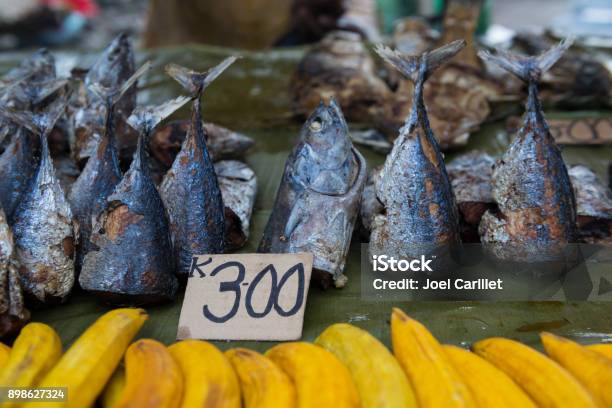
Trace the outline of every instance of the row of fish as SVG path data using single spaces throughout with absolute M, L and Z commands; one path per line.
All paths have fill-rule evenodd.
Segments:
M 482 123 L 509 114 L 527 90 L 517 78 L 488 61 L 477 58 L 475 33 L 483 0 L 451 0 L 446 2 L 446 9 L 439 34 L 422 18 L 409 18 L 398 23 L 392 39 L 393 46 L 403 53 L 416 55 L 459 39 L 466 39 L 466 47 L 451 61 L 439 70 L 424 86 L 424 98 L 428 108 L 430 126 L 443 151 L 466 145 L 470 134 L 477 130 Z M 293 77 L 291 87 L 296 113 L 301 115 L 312 110 L 321 98 L 335 97 L 344 108 L 348 121 L 377 129 L 375 134 L 355 134 L 354 139 L 362 144 L 389 149 L 410 110 L 411 102 L 415 96 L 410 81 L 377 65 L 364 41 L 356 32 L 337 31 L 329 34 L 302 58 Z M 612 77 L 606 67 L 587 52 L 574 46 L 540 80 L 542 89 L 541 96 L 546 103 L 558 106 L 576 108 L 609 106 L 612 93 Z M 517 35 L 513 44 L 513 51 L 534 55 L 543 52 L 554 44 L 547 36 Z
M 64 301 L 78 281 L 80 287 L 109 302 L 145 304 L 174 299 L 180 280 L 186 278 L 194 255 L 223 252 L 243 245 L 246 240 L 256 189 L 256 176 L 246 164 L 235 160 L 213 161 L 207 145 L 210 139 L 215 157 L 222 158 L 228 150 L 244 150 L 253 143 L 250 139 L 202 120 L 201 107 L 202 92 L 237 59 L 232 56 L 202 74 L 177 65 L 169 65 L 165 71 L 190 93 L 157 106 L 135 106 L 137 80 L 152 67 L 147 62 L 139 70 L 134 69 L 132 48 L 126 36 L 121 35 L 112 42 L 85 76 L 79 94 L 74 97 L 70 80 L 56 77 L 54 58 L 46 51 L 38 52 L 4 77 L 0 105 L 2 128 L 11 138 L 0 158 L 0 292 L 0 335 L 13 331 L 27 319 L 22 292 L 35 304 L 50 304 Z M 82 168 L 66 194 L 56 171 L 49 143 L 51 132 L 59 132 L 61 144 L 70 136 L 73 161 Z M 161 122 L 191 100 L 192 110 L 189 122 L 172 123 L 160 132 L 155 131 Z M 136 135 L 137 142 L 128 171 L 122 173 L 120 152 L 131 152 L 120 140 L 130 141 L 130 135 Z M 168 163 L 157 162 L 149 155 L 152 146 L 154 155 L 172 162 L 168 171 L 160 173 Z M 181 144 L 178 153 L 172 151 L 177 142 Z

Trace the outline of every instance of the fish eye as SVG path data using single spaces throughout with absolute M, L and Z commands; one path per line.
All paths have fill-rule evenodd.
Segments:
M 309 128 L 312 131 L 316 132 L 320 131 L 322 127 L 322 123 L 321 119 L 317 117 L 310 123 Z

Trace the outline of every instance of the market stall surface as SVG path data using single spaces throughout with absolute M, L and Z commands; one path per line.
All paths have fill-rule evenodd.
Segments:
M 141 84 L 139 103 L 157 103 L 181 94 L 178 85 L 163 72 L 163 65 L 173 62 L 202 71 L 229 55 L 238 53 L 245 56 L 204 93 L 203 114 L 205 119 L 244 133 L 256 139 L 256 145 L 247 155 L 246 160 L 258 176 L 259 187 L 252 220 L 250 239 L 241 252 L 255 252 L 271 210 L 287 156 L 296 140 L 300 124 L 292 115 L 288 85 L 293 69 L 303 54 L 302 48 L 262 53 L 250 53 L 203 46 L 191 46 L 182 48 L 171 48 L 139 53 L 139 61 L 152 60 L 154 68 Z M 349 322 L 369 331 L 388 345 L 390 309 L 396 305 L 427 326 L 441 342 L 466 346 L 479 339 L 492 336 L 504 336 L 537 346 L 539 331 L 548 330 L 584 343 L 612 342 L 612 303 L 606 302 L 426 302 L 365 301 L 361 299 L 360 274 L 360 247 L 358 239 L 354 238 L 346 268 L 349 281 L 344 289 L 321 290 L 315 285 L 311 286 L 305 316 L 303 339 L 311 341 L 328 325 L 338 322 Z M 60 335 L 66 348 L 96 319 L 110 308 L 77 288 L 64 305 L 32 311 L 32 320 L 51 324 Z M 182 294 L 172 303 L 147 308 L 150 317 L 138 336 L 156 339 L 168 344 L 175 340 L 182 299 Z M 502 122 L 487 124 L 471 138 L 469 145 L 445 157 L 448 162 L 456 155 L 473 149 L 479 149 L 498 156 L 510 141 Z M 567 164 L 588 164 L 602 179 L 607 180 L 607 167 L 612 161 L 612 147 L 565 147 L 563 153 Z M 70 68 L 76 64 L 87 68 L 93 55 L 58 52 L 57 57 L 60 74 L 67 75 Z M 223 349 L 240 345 L 259 350 L 267 349 L 272 344 L 264 342 L 215 342 Z M 3 73 L 18 63 L 24 54 L 5 54 L 0 62 L 0 69 Z M 385 156 L 360 147 L 371 167 L 382 164 Z M 548 112 L 549 118 L 581 114 Z M 188 109 L 184 109 L 174 116 L 187 119 Z M 612 112 L 597 112 L 603 116 L 612 116 Z

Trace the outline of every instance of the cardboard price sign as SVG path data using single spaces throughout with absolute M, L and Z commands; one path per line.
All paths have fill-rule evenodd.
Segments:
M 314 255 L 308 253 L 294 254 L 239 254 L 205 255 L 194 258 L 188 281 L 179 321 L 177 339 L 240 340 L 296 340 L 301 338 L 303 325 L 304 310 L 308 293 Z

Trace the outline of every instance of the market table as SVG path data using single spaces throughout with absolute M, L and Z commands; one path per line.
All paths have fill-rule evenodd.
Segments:
M 246 160 L 258 177 L 258 192 L 254 210 L 249 241 L 242 252 L 254 252 L 271 210 L 286 158 L 296 140 L 300 124 L 293 118 L 288 87 L 291 74 L 304 49 L 290 49 L 265 53 L 249 53 L 204 46 L 177 47 L 138 53 L 139 62 L 150 59 L 155 66 L 142 82 L 139 103 L 157 103 L 180 94 L 181 90 L 163 71 L 163 65 L 172 62 L 203 71 L 230 54 L 239 53 L 244 56 L 213 84 L 204 94 L 203 113 L 205 119 L 244 133 L 255 139 L 256 145 L 247 153 Z M 464 345 L 488 336 L 504 336 L 535 345 L 539 342 L 537 335 L 542 330 L 550 330 L 583 343 L 612 342 L 612 303 L 578 302 L 407 302 L 365 301 L 361 299 L 360 282 L 360 246 L 355 237 L 345 271 L 349 281 L 345 288 L 324 291 L 313 285 L 310 290 L 305 315 L 304 340 L 313 340 L 329 323 L 349 322 L 366 329 L 389 345 L 389 322 L 391 307 L 396 305 L 426 325 L 441 342 Z M 90 324 L 109 308 L 88 294 L 76 290 L 64 305 L 32 311 L 32 320 L 48 323 L 56 329 L 66 348 Z M 153 338 L 169 344 L 175 340 L 182 295 L 172 303 L 146 308 L 151 316 L 138 336 Z M 458 154 L 473 149 L 479 149 L 492 154 L 501 154 L 509 142 L 501 121 L 484 125 L 462 150 L 445 155 L 448 161 Z M 573 147 L 564 147 L 563 154 L 568 164 L 586 164 L 607 181 L 607 169 L 612 160 L 612 147 Z M 73 65 L 88 67 L 93 54 L 79 54 L 72 52 L 58 52 L 57 56 L 60 74 L 66 74 Z M 0 71 L 4 72 L 19 62 L 24 54 L 5 54 L 0 59 Z M 361 147 L 370 167 L 383 163 L 385 156 Z M 240 344 L 259 350 L 268 349 L 270 343 L 240 342 Z M 580 116 L 579 112 L 570 113 L 548 112 L 549 117 Z M 235 346 L 238 342 L 217 342 L 222 349 Z M 174 118 L 187 118 L 189 112 L 184 108 Z M 612 116 L 612 112 L 589 112 L 604 116 Z

